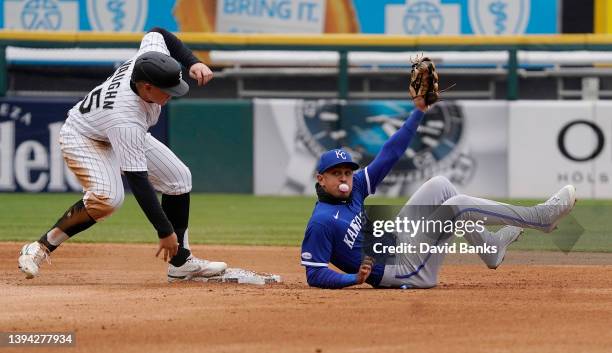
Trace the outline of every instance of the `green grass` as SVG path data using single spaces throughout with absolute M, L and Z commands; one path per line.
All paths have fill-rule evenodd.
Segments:
M 269 197 L 229 194 L 193 194 L 191 203 L 190 242 L 196 244 L 288 245 L 300 245 L 305 227 L 315 201 L 315 197 Z M 66 208 L 79 199 L 80 194 L 34 194 L 0 193 L 0 241 L 26 241 L 36 239 L 53 225 Z M 578 223 L 585 230 L 572 249 L 578 251 L 595 251 L 612 252 L 612 204 L 612 200 L 581 200 L 568 221 L 561 224 L 559 232 L 548 235 L 528 230 L 522 240 L 513 245 L 513 249 L 530 250 L 559 250 L 558 245 L 552 242 L 563 238 L 563 229 L 573 231 Z M 71 240 L 77 242 L 109 242 L 150 243 L 157 242 L 156 234 L 132 196 L 128 195 L 123 206 L 115 215 Z M 371 198 L 368 204 L 402 205 L 405 199 Z M 541 200 L 503 200 L 514 204 L 531 205 Z
M 276 245 L 299 245 L 315 198 L 297 197 L 258 197 L 247 195 L 194 194 L 191 198 L 191 205 L 189 235 L 191 243 L 218 244 Z M 80 194 L 0 194 L 0 240 L 19 240 L 34 239 L 50 228 L 69 206 L 79 199 Z M 132 195 L 127 195 L 124 205 L 111 217 L 76 237 L 70 241 L 91 242 L 157 242 L 156 232 L 148 222 Z

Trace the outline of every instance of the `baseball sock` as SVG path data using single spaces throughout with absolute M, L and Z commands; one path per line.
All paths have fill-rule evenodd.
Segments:
M 81 199 L 68 209 L 64 214 L 48 232 L 41 236 L 39 242 L 46 246 L 50 252 L 54 251 L 61 243 L 76 234 L 85 230 L 97 222 L 87 213 L 83 200 Z
M 178 195 L 172 195 L 162 194 L 162 208 L 164 212 L 173 226 L 178 239 L 179 247 L 178 253 L 170 261 L 171 264 L 178 267 L 183 265 L 191 254 L 190 250 L 186 247 L 185 238 L 188 226 L 190 201 L 190 194 L 188 193 Z

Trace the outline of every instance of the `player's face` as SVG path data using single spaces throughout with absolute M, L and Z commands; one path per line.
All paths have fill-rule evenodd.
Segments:
M 170 100 L 171 96 L 160 89 L 159 88 L 148 83 L 143 84 L 143 91 L 142 97 L 145 101 L 149 102 L 156 103 L 162 106 L 166 104 Z
M 327 170 L 322 174 L 317 174 L 317 180 L 327 193 L 337 198 L 344 199 L 350 195 L 353 185 L 353 170 L 350 166 L 340 165 L 339 166 L 333 167 Z M 346 184 L 349 186 L 348 190 L 343 192 L 338 188 L 342 184 Z

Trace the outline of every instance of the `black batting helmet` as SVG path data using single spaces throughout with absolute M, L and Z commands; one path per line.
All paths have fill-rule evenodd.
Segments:
M 185 94 L 189 91 L 189 86 L 182 78 L 182 72 L 180 64 L 173 58 L 163 53 L 155 51 L 149 51 L 140 55 L 136 60 L 132 74 L 131 79 L 134 82 L 142 81 L 147 82 L 159 88 L 163 91 L 172 96 L 181 96 Z

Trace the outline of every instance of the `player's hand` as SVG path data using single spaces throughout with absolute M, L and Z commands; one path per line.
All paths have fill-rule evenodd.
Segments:
M 426 104 L 425 100 L 422 96 L 418 96 L 413 99 L 413 101 L 415 105 L 415 107 L 423 112 L 425 112 L 428 108 Z
M 209 82 L 213 77 L 213 72 L 209 67 L 199 61 L 198 63 L 194 64 L 190 67 L 189 72 L 190 77 L 197 81 L 198 85 L 202 86 Z
M 373 258 L 369 256 L 365 256 L 360 266 L 359 270 L 357 274 L 357 283 L 355 284 L 361 284 L 365 282 L 369 276 L 372 270 L 372 267 L 374 263 L 374 259 Z
M 177 237 L 176 233 L 173 232 L 171 235 L 161 239 L 159 239 L 159 247 L 156 256 L 157 258 L 163 249 L 163 256 L 165 263 L 178 253 L 178 246 L 179 246 Z

